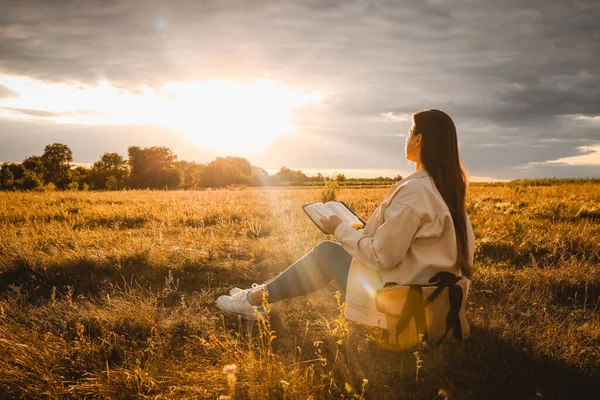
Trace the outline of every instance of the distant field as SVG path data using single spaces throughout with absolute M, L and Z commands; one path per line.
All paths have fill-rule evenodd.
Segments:
M 348 322 L 349 336 L 345 339 L 332 285 L 327 292 L 276 304 L 271 324 L 276 336 L 269 347 L 269 332 L 242 324 L 235 318 L 221 316 L 213 301 L 234 286 L 245 287 L 272 277 L 325 238 L 299 207 L 306 202 L 319 201 L 322 188 L 288 188 L 162 192 L 140 191 L 104 192 L 0 193 L 0 398 L 216 398 L 234 393 L 236 399 L 288 398 L 293 399 L 362 398 L 377 399 L 401 399 L 466 398 L 600 398 L 600 182 L 581 183 L 556 182 L 545 185 L 472 185 L 467 204 L 476 235 L 475 272 L 467 310 L 473 336 L 469 341 L 421 349 L 418 355 L 423 365 L 417 373 L 415 353 L 395 353 L 378 347 L 378 331 Z M 365 218 L 378 206 L 387 188 L 340 188 L 337 195 Z M 238 368 L 229 374 L 230 387 L 223 367 L 233 364 Z

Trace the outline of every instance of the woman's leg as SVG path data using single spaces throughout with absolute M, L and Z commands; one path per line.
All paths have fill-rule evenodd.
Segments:
M 218 308 L 227 313 L 241 315 L 244 319 L 256 320 L 256 312 L 265 314 L 261 306 L 264 293 L 262 289 L 267 289 L 269 303 L 311 293 L 323 288 L 333 280 L 337 283 L 340 288 L 345 291 L 352 257 L 340 244 L 330 241 L 323 241 L 270 282 L 255 288 L 237 291 L 228 295 L 219 296 L 216 301 Z
M 332 241 L 323 241 L 318 244 L 308 253 L 298 260 L 265 286 L 269 296 L 269 302 L 274 302 L 312 293 L 325 287 L 333 280 L 337 283 L 341 290 L 346 291 L 347 278 L 352 257 L 340 244 Z

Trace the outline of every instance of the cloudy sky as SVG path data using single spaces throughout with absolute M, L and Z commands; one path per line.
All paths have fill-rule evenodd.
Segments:
M 92 163 L 104 152 L 126 153 L 129 145 L 166 145 L 182 159 L 206 162 L 217 156 L 239 155 L 266 169 L 275 170 L 284 165 L 309 171 L 351 171 L 350 176 L 407 174 L 415 168 L 404 159 L 404 144 L 412 113 L 427 108 L 440 108 L 452 116 L 457 126 L 463 163 L 473 179 L 509 179 L 535 177 L 600 177 L 600 1 L 551 0 L 505 1 L 459 0 L 358 1 L 340 0 L 206 0 L 200 1 L 74 0 L 0 1 L 0 161 L 21 161 L 28 155 L 41 154 L 48 143 L 61 142 L 72 148 L 75 162 Z

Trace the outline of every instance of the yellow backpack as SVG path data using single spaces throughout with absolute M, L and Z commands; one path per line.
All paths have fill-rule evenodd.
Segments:
M 442 272 L 437 274 L 429 280 L 430 285 L 399 285 L 395 283 L 386 283 L 383 288 L 378 290 L 375 297 L 377 310 L 385 314 L 388 336 L 387 344 L 404 351 L 417 346 L 425 340 L 428 345 L 436 345 L 449 337 L 455 340 L 462 340 L 470 337 L 470 330 L 466 317 L 465 309 L 466 299 L 470 281 L 463 277 L 446 272 Z

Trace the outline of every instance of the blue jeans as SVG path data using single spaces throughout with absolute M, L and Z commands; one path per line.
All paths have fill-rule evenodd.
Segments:
M 352 256 L 338 243 L 325 240 L 316 245 L 313 249 L 302 257 L 267 284 L 267 290 L 269 294 L 269 303 L 313 293 L 327 286 L 331 281 L 335 281 L 338 287 L 345 293 Z

